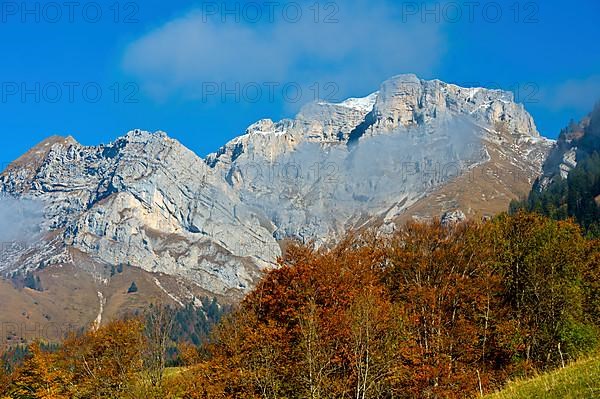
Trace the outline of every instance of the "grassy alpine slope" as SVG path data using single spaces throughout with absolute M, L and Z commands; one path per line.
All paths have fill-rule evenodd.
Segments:
M 556 399 L 576 399 L 596 398 L 600 397 L 600 354 L 590 358 L 578 361 L 564 368 L 542 374 L 530 379 L 518 380 L 510 383 L 501 391 L 484 397 L 487 399 L 528 399 L 533 398 Z

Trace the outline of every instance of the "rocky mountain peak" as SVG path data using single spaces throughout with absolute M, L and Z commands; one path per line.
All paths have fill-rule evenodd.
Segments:
M 436 80 L 429 81 L 420 79 L 413 75 L 400 75 L 390 79 L 383 83 L 374 106 L 373 129 L 389 132 L 401 126 L 406 127 L 431 124 L 435 120 L 443 120 L 460 115 L 493 127 L 500 124 L 504 125 L 509 133 L 520 136 L 540 137 L 532 118 L 525 110 L 523 106 L 514 102 L 514 95 L 510 92 L 481 88 L 466 88 Z
M 30 185 L 38 170 L 46 160 L 50 153 L 59 149 L 65 149 L 78 144 L 76 140 L 71 136 L 64 137 L 62 136 L 50 136 L 39 143 L 17 159 L 8 165 L 6 169 L 0 175 L 0 181 L 9 182 L 12 184 L 10 191 L 21 192 L 30 190 Z
M 424 80 L 411 73 L 393 77 L 382 84 L 379 90 L 363 98 L 351 98 L 339 103 L 319 101 L 309 103 L 302 108 L 293 120 L 287 119 L 277 122 L 267 119 L 256 122 L 247 129 L 245 134 L 232 140 L 215 153 L 208 155 L 207 164 L 212 167 L 218 165 L 229 166 L 238 159 L 274 159 L 295 150 L 300 144 L 313 143 L 328 147 L 339 145 L 344 146 L 352 144 L 364 137 L 393 133 L 399 130 L 422 128 L 434 130 L 433 126 L 460 119 L 466 123 L 488 127 L 501 137 L 497 139 L 507 141 L 536 139 L 540 137 L 533 120 L 521 104 L 515 103 L 513 93 L 505 91 L 481 88 L 466 88 L 436 80 Z
M 261 210 L 278 226 L 274 236 L 312 239 L 342 232 L 362 219 L 359 215 L 383 214 L 384 220 L 392 220 L 453 179 L 488 162 L 501 163 L 506 175 L 500 185 L 509 184 L 511 174 L 520 174 L 524 187 L 537 175 L 551 142 L 540 138 L 532 118 L 521 105 L 515 103 L 512 93 L 482 88 L 466 88 L 436 80 L 423 80 L 412 74 L 395 76 L 383 83 L 378 91 L 366 97 L 349 99 L 340 103 L 314 102 L 303 107 L 294 119 L 280 122 L 260 121 L 249 128 L 246 135 L 236 138 L 207 158 L 208 165 L 242 195 L 243 201 Z M 508 202 L 509 191 L 491 194 L 498 204 Z M 458 206 L 450 200 L 440 203 L 440 213 Z M 456 174 L 449 173 L 443 168 L 455 170 Z

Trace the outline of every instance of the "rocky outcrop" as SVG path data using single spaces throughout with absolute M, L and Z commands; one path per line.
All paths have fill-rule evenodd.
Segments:
M 459 115 L 469 115 L 475 122 L 494 127 L 499 124 L 505 124 L 510 134 L 532 137 L 540 137 L 533 120 L 521 104 L 515 104 L 513 93 L 500 90 L 493 90 L 481 88 L 464 88 L 437 80 L 427 81 L 419 79 L 414 75 L 401 75 L 384 82 L 380 90 L 373 108 L 374 122 L 369 130 L 369 134 L 375 134 L 392 131 L 400 126 L 423 125 L 430 125 L 437 120 L 446 120 Z
M 442 216 L 440 220 L 442 225 L 445 226 L 451 226 L 466 220 L 466 217 L 464 213 L 460 210 L 455 210 L 453 211 L 445 212 Z

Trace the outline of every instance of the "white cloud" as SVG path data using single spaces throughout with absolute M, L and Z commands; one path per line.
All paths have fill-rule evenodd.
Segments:
M 243 85 L 250 82 L 278 82 L 282 84 L 293 82 L 306 86 L 316 83 L 334 82 L 340 89 L 337 98 L 366 93 L 377 88 L 381 81 L 396 74 L 410 72 L 421 74 L 429 74 L 442 56 L 443 41 L 440 24 L 424 24 L 419 21 L 402 22 L 398 5 L 380 4 L 370 1 L 357 0 L 337 3 L 339 10 L 334 16 L 338 23 L 315 23 L 313 11 L 309 8 L 313 1 L 302 6 L 303 16 L 296 24 L 281 17 L 281 9 L 275 9 L 273 23 L 264 14 L 260 23 L 237 22 L 230 16 L 225 24 L 218 18 L 208 18 L 198 9 L 172 21 L 140 38 L 129 45 L 123 57 L 123 66 L 126 72 L 134 76 L 151 95 L 161 97 L 177 93 L 196 97 L 204 82 L 239 82 Z M 336 9 L 321 9 L 320 20 Z M 323 7 L 328 3 L 318 3 Z

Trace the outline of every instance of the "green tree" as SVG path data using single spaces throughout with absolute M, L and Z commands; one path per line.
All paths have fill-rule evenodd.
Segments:
M 127 293 L 134 293 L 138 292 L 138 288 L 135 282 L 132 282 L 129 288 L 128 289 Z
M 581 351 L 588 349 L 593 343 L 593 339 L 582 339 L 581 334 L 588 335 L 593 327 L 586 318 L 585 309 L 585 294 L 583 281 L 586 270 L 588 244 L 577 225 L 568 221 L 556 221 L 531 214 L 520 212 L 513 216 L 502 215 L 495 220 L 494 226 L 495 230 L 494 245 L 497 249 L 497 260 L 504 287 L 504 297 L 513 310 L 512 317 L 515 322 L 522 325 L 529 334 L 526 339 L 525 358 L 533 360 L 540 364 L 558 364 L 577 357 Z

